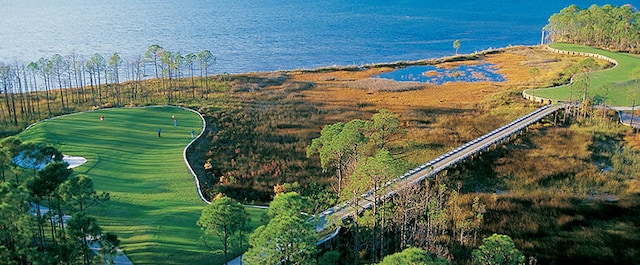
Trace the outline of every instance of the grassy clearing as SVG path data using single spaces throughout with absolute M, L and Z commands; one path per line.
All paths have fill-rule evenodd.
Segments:
M 588 92 L 591 98 L 601 102 L 606 101 L 608 105 L 619 106 L 631 106 L 633 97 L 634 80 L 640 77 L 640 57 L 636 55 L 632 55 L 627 53 L 613 52 L 603 50 L 590 47 L 571 44 L 557 43 L 553 43 L 551 47 L 562 50 L 591 53 L 603 55 L 618 61 L 619 65 L 614 68 L 593 73 L 591 79 L 591 84 Z M 569 100 L 571 92 L 571 85 L 551 88 L 533 90 L 527 93 L 533 93 L 537 96 L 560 100 Z M 583 89 L 573 86 L 573 99 L 579 98 Z M 640 102 L 640 93 L 636 95 L 636 102 Z
M 138 109 L 112 109 L 75 114 L 43 122 L 18 135 L 24 141 L 39 141 L 53 144 L 66 154 L 86 157 L 88 162 L 73 171 L 88 175 L 93 179 L 96 190 L 110 192 L 111 201 L 102 206 L 90 209 L 91 214 L 96 216 L 105 230 L 117 233 L 122 241 L 121 247 L 135 264 L 222 264 L 222 254 L 209 254 L 200 242 L 201 231 L 196 222 L 204 205 L 197 195 L 194 182 L 182 158 L 182 151 L 191 140 L 191 129 L 200 132 L 202 125 L 199 115 L 182 109 L 170 107 Z M 257 226 L 262 210 L 248 209 L 252 218 L 251 227 Z M 216 240 L 210 240 L 214 248 L 221 249 Z M 172 114 L 178 119 L 178 126 L 173 125 Z M 162 128 L 162 138 L 157 137 L 157 128 Z M 101 114 L 106 118 L 100 122 Z

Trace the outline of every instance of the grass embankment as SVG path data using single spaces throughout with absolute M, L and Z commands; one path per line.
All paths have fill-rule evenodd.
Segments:
M 197 195 L 194 181 L 182 157 L 183 148 L 191 141 L 191 130 L 199 133 L 203 124 L 199 115 L 179 108 L 167 107 L 112 109 L 76 114 L 42 122 L 18 135 L 24 141 L 39 141 L 55 145 L 65 154 L 85 157 L 88 161 L 85 165 L 75 168 L 74 172 L 88 175 L 93 179 L 96 190 L 110 192 L 111 200 L 105 204 L 89 209 L 106 231 L 117 233 L 122 242 L 121 246 L 132 261 L 137 264 L 223 264 L 222 255 L 208 253 L 200 241 L 201 230 L 196 224 L 204 204 Z M 252 219 L 251 226 L 255 227 L 262 210 L 248 208 Z M 217 240 L 210 240 L 214 248 L 221 249 Z M 178 119 L 178 126 L 173 125 L 172 114 Z M 157 128 L 162 128 L 162 138 L 157 137 Z M 101 115 L 105 117 L 104 121 L 99 120 Z
M 596 102 L 606 102 L 607 105 L 618 106 L 632 106 L 634 84 L 636 79 L 640 78 L 640 56 L 618 52 L 612 52 L 586 46 L 562 43 L 555 43 L 550 45 L 553 48 L 561 50 L 599 54 L 616 60 L 619 64 L 617 67 L 592 73 L 590 80 L 590 86 L 588 92 L 590 98 L 595 99 Z M 535 94 L 536 96 L 558 100 L 569 100 L 571 96 L 571 91 L 573 88 L 573 101 L 581 97 L 583 89 L 582 87 L 566 85 L 557 87 L 532 90 L 526 92 L 530 94 Z M 635 95 L 636 102 L 640 102 L 640 92 Z

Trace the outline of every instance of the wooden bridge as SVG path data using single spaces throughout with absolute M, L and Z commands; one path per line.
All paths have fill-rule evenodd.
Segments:
M 355 211 L 361 212 L 372 207 L 374 202 L 379 202 L 394 195 L 400 191 L 407 187 L 421 182 L 436 175 L 446 169 L 478 153 L 485 152 L 493 146 L 502 144 L 503 142 L 508 141 L 510 137 L 518 135 L 522 130 L 564 107 L 563 105 L 547 105 L 511 122 L 461 146 L 411 170 L 398 178 L 389 181 L 382 185 L 375 193 L 378 198 L 374 198 L 374 189 L 361 195 L 356 206 L 351 202 L 346 202 L 332 207 L 317 215 L 316 231 L 321 232 L 330 227 L 335 227 L 335 223 L 339 220 L 345 220 L 353 216 Z M 333 238 L 339 233 L 340 226 L 334 232 L 326 236 L 316 243 L 320 245 Z
M 336 226 L 339 220 L 342 221 L 352 217 L 355 211 L 361 212 L 372 207 L 375 201 L 379 202 L 394 195 L 400 191 L 407 187 L 421 182 L 436 175 L 446 169 L 476 154 L 488 151 L 492 146 L 499 145 L 509 140 L 510 137 L 518 135 L 522 130 L 564 107 L 564 105 L 547 105 L 490 132 L 434 159 L 413 169 L 399 177 L 383 184 L 375 193 L 378 198 L 374 198 L 374 191 L 371 190 L 361 195 L 356 206 L 350 202 L 346 202 L 332 207 L 309 219 L 311 221 L 316 220 L 316 228 L 317 232 L 322 232 L 329 228 L 336 228 L 317 242 L 318 247 L 324 244 L 328 241 L 336 237 L 340 231 L 340 227 Z M 229 265 L 237 265 L 242 264 L 241 256 L 229 261 Z

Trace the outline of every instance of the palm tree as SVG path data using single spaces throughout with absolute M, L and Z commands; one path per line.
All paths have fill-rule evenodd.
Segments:
M 95 53 L 91 58 L 90 60 L 93 72 L 95 73 L 93 74 L 97 73 L 97 83 L 98 93 L 99 103 L 101 107 L 103 105 L 103 101 L 101 87 L 101 71 L 103 71 L 106 67 L 105 60 L 103 56 L 98 53 Z
M 38 113 L 38 118 L 42 118 L 40 116 L 40 102 L 37 91 L 38 91 L 37 82 L 38 64 L 35 62 L 30 62 L 27 66 L 27 70 L 31 73 L 32 79 L 32 90 L 35 97 L 35 101 L 37 105 Z M 32 107 L 33 109 L 33 105 L 32 103 Z
M 60 54 L 54 54 L 49 61 L 51 65 L 51 68 L 56 76 L 58 87 L 60 94 L 61 102 L 61 106 L 63 113 L 65 110 L 65 98 L 63 93 L 62 82 L 61 78 L 62 74 L 65 70 L 66 66 L 66 64 L 63 58 Z M 68 103 L 68 99 L 67 98 L 67 103 Z M 67 105 L 68 108 L 68 104 Z
M 173 53 L 169 51 L 164 51 L 161 55 L 161 60 L 162 64 L 166 66 L 166 72 L 168 76 L 168 91 L 167 98 L 169 104 L 172 100 L 172 78 L 175 62 L 174 63 Z
M 75 52 L 68 56 L 70 63 L 70 76 L 73 72 L 73 77 L 77 91 L 76 102 L 86 102 L 86 95 L 84 92 L 84 87 L 82 75 L 83 69 L 83 59 Z
M 535 100 L 535 89 L 537 88 L 536 85 L 536 78 L 539 74 L 540 72 L 539 68 L 535 67 L 531 68 L 530 68 L 528 72 L 532 76 L 533 80 L 533 88 L 532 93 L 534 97 L 534 102 Z
M 130 100 L 134 103 L 137 99 L 138 92 L 141 81 L 143 75 L 144 75 L 143 71 L 144 59 L 141 55 L 137 55 L 131 62 L 130 60 L 131 72 L 131 93 Z
M 630 126 L 633 127 L 633 123 L 635 112 L 636 99 L 638 94 L 638 83 L 639 79 L 637 77 L 635 80 L 635 84 L 633 90 L 633 91 L 631 94 L 632 100 L 631 117 L 630 122 Z
M 42 78 L 44 82 L 45 89 L 45 93 L 47 105 L 47 112 L 48 110 L 47 116 L 51 115 L 50 99 L 49 90 L 49 79 L 50 65 L 49 60 L 42 57 L 37 61 L 36 66 L 38 71 L 42 76 Z
M 11 123 L 12 119 L 12 116 L 17 117 L 15 114 L 15 105 L 13 101 L 13 91 L 10 91 L 12 84 L 12 70 L 10 66 L 0 62 L 0 83 L 2 87 L 2 94 L 4 95 L 5 103 L 8 115 L 8 119 Z M 14 125 L 17 125 L 17 119 L 13 119 Z M 8 99 L 11 98 L 11 101 Z

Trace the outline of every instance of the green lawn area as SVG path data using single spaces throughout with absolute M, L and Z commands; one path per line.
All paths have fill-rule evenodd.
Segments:
M 202 121 L 198 114 L 183 109 L 171 107 L 154 107 L 150 108 L 121 108 L 80 113 L 42 122 L 23 132 L 18 136 L 24 141 L 37 141 L 52 144 L 65 154 L 87 158 L 87 163 L 74 169 L 74 172 L 88 175 L 93 179 L 96 190 L 109 192 L 112 198 L 107 204 L 89 209 L 90 214 L 96 217 L 104 230 L 117 233 L 121 241 L 121 247 L 134 264 L 224 264 L 222 253 L 210 254 L 200 242 L 201 231 L 196 222 L 205 204 L 198 197 L 194 180 L 183 160 L 183 149 L 191 140 L 191 130 L 195 130 L 197 135 L 202 129 Z M 256 227 L 264 210 L 247 208 L 251 218 L 250 227 Z M 178 119 L 178 126 L 173 125 L 172 114 Z M 215 239 L 210 241 L 221 249 L 219 240 Z M 162 128 L 162 138 L 157 137 L 157 128 Z M 233 257 L 240 254 L 240 250 L 235 250 Z M 101 115 L 105 117 L 104 121 L 99 120 Z
M 620 64 L 615 68 L 599 71 L 592 74 L 591 81 L 591 85 L 588 91 L 589 97 L 598 102 L 606 100 L 606 105 L 619 106 L 632 106 L 632 95 L 634 87 L 634 80 L 640 77 L 640 56 L 626 53 L 614 52 L 607 51 L 591 47 L 562 43 L 554 43 L 549 46 L 556 49 L 580 52 L 585 52 L 604 55 L 617 61 Z M 541 97 L 559 100 L 569 100 L 571 91 L 571 86 L 561 86 L 561 87 L 537 89 L 534 91 L 529 90 L 527 93 Z M 579 98 L 582 93 L 582 88 L 578 88 L 574 85 L 573 90 L 573 100 Z M 636 104 L 640 103 L 640 86 L 636 98 Z M 605 88 L 609 87 L 608 94 Z

